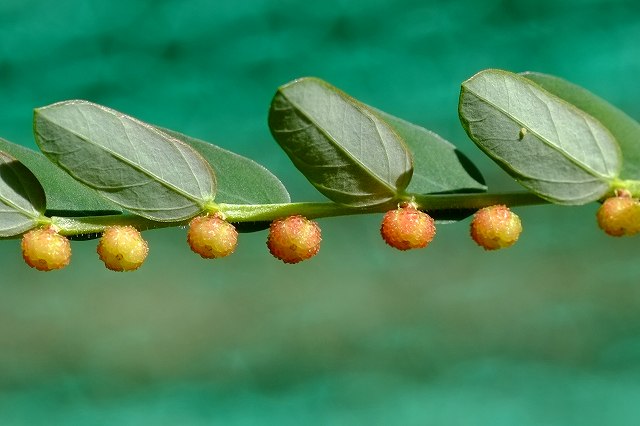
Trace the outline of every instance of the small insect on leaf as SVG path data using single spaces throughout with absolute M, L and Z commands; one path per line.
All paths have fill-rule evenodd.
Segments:
M 547 200 L 558 204 L 573 205 L 585 204 L 599 199 L 610 190 L 612 183 L 618 178 L 622 160 L 617 141 L 602 124 L 589 115 L 527 79 L 512 73 L 500 70 L 485 70 L 462 83 L 459 107 L 460 119 L 465 130 L 478 147 L 482 150 L 517 181 L 530 191 Z M 526 139 L 526 143 L 518 143 Z
M 521 141 L 523 140 L 527 133 L 527 129 L 523 127 L 519 130 L 518 140 Z

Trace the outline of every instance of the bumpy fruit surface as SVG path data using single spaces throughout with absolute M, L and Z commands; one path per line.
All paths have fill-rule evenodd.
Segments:
M 187 236 L 187 240 L 192 250 L 204 258 L 208 259 L 225 257 L 233 253 L 237 245 L 238 237 L 238 233 L 233 225 L 216 216 L 200 216 L 191 220 Z
M 137 269 L 142 265 L 148 254 L 148 246 L 138 230 L 131 226 L 113 226 L 108 228 L 104 231 L 97 248 L 98 255 L 108 269 L 115 271 L 132 271 Z
M 518 239 L 522 231 L 522 225 L 519 217 L 504 205 L 494 205 L 479 210 L 472 219 L 470 232 L 473 240 L 480 246 L 487 250 L 495 250 L 512 246 Z
M 427 214 L 419 210 L 412 206 L 405 206 L 394 210 L 388 211 L 383 218 L 380 230 L 381 235 L 386 243 L 390 246 L 400 250 L 406 250 L 426 247 L 434 238 L 436 231 L 434 220 Z
M 21 242 L 22 254 L 25 261 L 29 266 L 41 271 L 49 271 L 63 268 L 69 264 L 71 255 L 71 249 L 69 240 L 65 237 L 59 234 L 54 230 L 50 228 L 34 229 L 24 234 Z
M 600 207 L 596 215 L 599 227 L 609 235 L 614 236 L 628 236 L 636 234 L 640 231 L 640 202 L 636 199 L 626 196 L 617 196 L 606 199 Z
M 297 215 L 274 221 L 270 227 L 267 243 L 268 248 L 272 255 L 286 263 L 294 264 L 312 257 L 316 255 L 320 249 L 321 237 L 321 232 L 317 223 L 302 216 Z

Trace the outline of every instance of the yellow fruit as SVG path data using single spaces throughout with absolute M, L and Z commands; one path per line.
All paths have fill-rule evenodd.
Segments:
M 21 242 L 22 254 L 25 261 L 29 266 L 41 271 L 49 271 L 63 268 L 69 264 L 71 255 L 71 249 L 69 240 L 51 228 L 40 228 L 31 230 L 24 234 Z
M 321 232 L 317 223 L 302 216 L 296 215 L 272 222 L 269 232 L 267 243 L 268 248 L 272 255 L 286 263 L 293 264 L 306 260 L 316 255 L 320 249 L 321 237 Z
M 217 216 L 200 216 L 191 220 L 187 236 L 188 243 L 193 251 L 204 258 L 219 258 L 227 256 L 233 253 L 237 245 L 238 239 L 238 233 L 233 225 L 229 223 Z
M 148 246 L 138 230 L 131 226 L 111 226 L 105 230 L 98 244 L 97 251 L 100 258 L 108 269 L 115 271 L 132 271 L 137 269 L 142 265 L 148 254 Z
M 433 239 L 436 233 L 435 222 L 428 214 L 416 209 L 415 207 L 408 205 L 394 210 L 388 211 L 383 218 L 380 230 L 381 235 L 386 243 L 390 246 L 400 250 L 406 250 L 426 247 Z
M 495 250 L 512 246 L 518 239 L 522 231 L 522 225 L 519 217 L 504 205 L 494 205 L 479 210 L 472 219 L 470 232 L 473 240 L 480 246 L 487 250 Z
M 628 236 L 636 234 L 640 231 L 640 202 L 636 199 L 626 196 L 617 196 L 606 199 L 600 207 L 596 215 L 599 227 L 610 236 Z

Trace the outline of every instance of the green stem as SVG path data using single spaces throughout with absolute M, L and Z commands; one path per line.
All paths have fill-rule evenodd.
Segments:
M 629 191 L 633 197 L 640 197 L 640 181 L 636 180 L 627 180 L 615 179 L 611 184 L 611 191 L 603 198 L 607 198 L 613 196 L 614 196 L 616 190 L 621 190 L 621 189 Z
M 130 225 L 142 231 L 152 229 L 156 229 L 168 227 L 182 226 L 186 225 L 190 221 L 170 222 L 160 222 L 154 221 L 134 215 L 128 214 L 120 214 L 118 215 L 92 216 L 80 217 L 65 217 L 55 216 L 51 217 L 51 224 L 59 229 L 60 234 L 69 236 L 78 235 L 97 234 L 101 233 L 109 226 L 119 225 L 120 226 Z
M 253 205 L 231 204 L 215 204 L 210 206 L 209 213 L 220 213 L 228 222 L 269 222 L 281 217 L 285 217 L 293 215 L 302 215 L 309 218 L 318 218 L 360 214 L 383 213 L 397 207 L 399 201 L 391 201 L 380 205 L 361 207 L 346 206 L 330 202 L 311 202 Z M 548 203 L 531 193 L 519 192 L 517 193 L 489 194 L 485 193 L 469 194 L 421 195 L 413 195 L 412 200 L 420 209 L 428 211 L 436 217 L 444 211 L 459 211 L 476 210 L 483 207 L 498 204 L 504 204 L 512 207 Z M 103 232 L 106 227 L 116 225 L 131 225 L 140 230 L 145 230 L 188 225 L 189 220 L 174 222 L 159 222 L 128 214 L 119 215 L 76 217 L 65 217 L 53 216 L 50 223 L 59 228 L 61 234 L 69 236 L 76 235 L 97 234 Z
M 218 204 L 216 211 L 220 213 L 230 222 L 261 221 L 271 221 L 277 218 L 298 214 L 310 218 L 316 218 L 373 213 L 383 213 L 398 206 L 398 201 L 392 201 L 387 203 L 365 207 L 358 207 L 348 206 L 332 203 L 296 203 L 252 205 Z M 436 213 L 442 210 L 474 210 L 484 207 L 497 204 L 505 204 L 509 206 L 544 204 L 548 202 L 531 193 L 521 192 L 517 193 L 491 194 L 482 193 L 474 194 L 420 195 L 413 196 L 413 200 L 419 209 Z
M 357 207 L 349 206 L 328 202 L 302 202 L 298 203 L 272 204 L 255 205 L 217 204 L 217 212 L 221 213 L 225 219 L 230 222 L 267 221 L 272 221 L 276 219 L 293 215 L 302 215 L 308 218 L 317 218 L 350 215 L 375 213 L 388 210 L 394 206 L 388 204 L 365 207 Z
M 425 195 L 416 195 L 414 199 L 420 209 L 429 210 L 444 210 L 467 209 L 476 210 L 485 207 L 498 204 L 503 204 L 512 207 L 532 205 L 548 204 L 549 202 L 532 193 L 526 192 L 515 192 L 511 193 L 488 193 L 466 194 Z

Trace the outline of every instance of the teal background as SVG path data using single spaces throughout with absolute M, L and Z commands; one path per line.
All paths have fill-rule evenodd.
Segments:
M 637 425 L 640 421 L 640 271 L 638 239 L 614 239 L 597 230 L 594 204 L 576 208 L 549 206 L 517 208 L 526 229 L 516 247 L 492 254 L 480 250 L 468 238 L 468 221 L 439 227 L 435 241 L 424 251 L 400 253 L 385 246 L 378 235 L 380 215 L 322 219 L 324 242 L 318 257 L 291 267 L 272 259 L 265 246 L 266 233 L 242 234 L 238 251 L 230 258 L 206 262 L 187 250 L 184 228 L 146 232 L 152 251 L 139 272 L 118 274 L 105 270 L 96 258 L 95 242 L 74 242 L 72 264 L 65 270 L 45 274 L 31 270 L 22 262 L 17 239 L 0 243 L 0 425 L 352 425 Z M 640 3 L 633 1 L 351 1 L 140 1 L 4 0 L 0 4 L 0 137 L 35 148 L 31 131 L 31 109 L 63 99 L 84 98 L 225 147 L 263 163 L 284 181 L 296 201 L 321 199 L 271 140 L 265 119 L 275 88 L 297 77 L 312 75 L 326 80 L 367 103 L 434 130 L 457 145 L 480 166 L 492 190 L 515 189 L 515 185 L 467 140 L 456 115 L 460 83 L 482 69 L 532 70 L 558 75 L 587 88 L 640 119 Z

